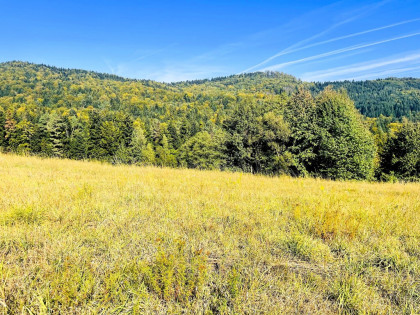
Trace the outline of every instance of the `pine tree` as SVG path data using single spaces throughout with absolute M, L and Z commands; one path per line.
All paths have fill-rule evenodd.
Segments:
M 31 152 L 46 156 L 53 156 L 53 146 L 48 128 L 49 115 L 45 114 L 40 117 L 38 122 L 35 126 L 33 135 L 30 142 Z
M 52 154 L 58 157 L 62 157 L 66 156 L 67 151 L 68 147 L 67 146 L 69 142 L 69 123 L 67 118 L 60 115 L 56 113 L 50 116 L 48 126 L 48 130 L 50 137 L 52 145 Z
M 102 150 L 100 145 L 101 139 L 101 131 L 100 129 L 102 124 L 102 120 L 100 116 L 98 111 L 94 110 L 89 111 L 88 132 L 88 137 L 89 135 L 88 144 L 88 156 L 91 158 L 97 159 L 101 158 L 104 154 Z
M 169 146 L 168 140 L 165 134 L 164 134 L 160 143 L 161 144 L 156 147 L 156 161 L 157 165 L 162 166 L 172 166 L 172 167 L 176 166 L 176 159 L 174 155 L 173 155 Z
M 145 148 L 142 153 L 142 156 L 141 161 L 143 164 L 150 165 L 154 165 L 156 162 L 156 157 L 155 152 L 151 143 L 147 143 L 147 144 Z
M 130 144 L 131 148 L 131 154 L 133 163 L 140 164 L 143 160 L 143 155 L 147 145 L 147 141 L 142 128 L 139 126 L 134 128 L 132 139 Z

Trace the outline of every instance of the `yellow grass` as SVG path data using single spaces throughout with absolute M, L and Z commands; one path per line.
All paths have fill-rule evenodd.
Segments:
M 236 173 L 107 165 L 99 163 L 15 156 L 1 154 L 0 159 L 0 313 L 84 313 L 208 313 L 321 313 L 375 313 L 420 314 L 420 185 L 330 181 L 284 177 L 274 178 Z

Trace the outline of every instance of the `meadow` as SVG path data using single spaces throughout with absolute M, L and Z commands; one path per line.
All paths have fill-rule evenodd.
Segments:
M 420 183 L 375 183 L 351 181 L 331 181 L 311 178 L 271 177 L 250 174 L 150 167 L 115 166 L 104 163 L 42 158 L 0 154 L 0 314 L 154 314 L 177 313 L 218 314 L 266 313 L 285 314 L 318 313 L 375 314 L 420 314 Z

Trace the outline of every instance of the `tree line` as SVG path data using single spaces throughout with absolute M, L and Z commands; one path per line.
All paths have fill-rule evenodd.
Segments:
M 341 81 L 333 82 L 315 83 L 309 88 L 315 93 L 321 91 L 328 86 L 332 86 L 338 89 L 342 88 L 346 89 L 351 99 L 355 101 L 356 108 L 364 115 L 370 117 L 378 117 L 382 115 L 390 117 L 399 118 L 405 117 L 413 121 L 420 121 L 420 79 L 412 78 L 389 78 L 363 81 Z

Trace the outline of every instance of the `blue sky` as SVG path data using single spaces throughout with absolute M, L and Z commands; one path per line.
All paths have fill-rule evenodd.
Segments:
M 213 77 L 264 70 L 273 70 L 288 73 L 304 80 L 319 81 L 354 79 L 368 79 L 392 76 L 401 77 L 420 77 L 420 0 L 350 1 L 239 1 L 219 0 L 205 1 L 129 1 L 125 0 L 113 1 L 102 0 L 78 1 L 0 1 L 0 61 L 20 60 L 69 68 L 76 68 L 111 73 L 130 78 L 147 79 L 169 82 Z

